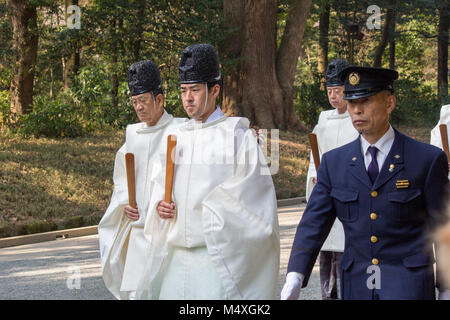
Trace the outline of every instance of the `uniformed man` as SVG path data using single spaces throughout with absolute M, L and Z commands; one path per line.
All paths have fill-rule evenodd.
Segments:
M 350 116 L 347 110 L 347 103 L 344 99 L 344 83 L 337 75 L 350 64 L 344 59 L 334 59 L 328 64 L 326 72 L 326 84 L 328 99 L 330 104 L 334 109 L 321 112 L 318 123 L 313 130 L 317 137 L 319 153 L 320 157 L 328 151 L 341 146 L 350 142 L 357 138 L 359 134 L 353 126 Z M 322 299 L 336 299 L 340 296 L 338 285 L 340 281 L 340 262 L 344 248 L 344 233 L 342 224 L 339 220 L 335 220 L 332 228 L 319 254 L 320 276 Z M 316 183 L 317 174 L 311 151 L 310 162 L 307 178 L 306 193 L 306 200 L 309 201 L 312 190 Z
M 341 262 L 343 299 L 435 299 L 432 245 L 428 240 L 428 231 L 437 225 L 445 215 L 441 209 L 447 181 L 448 167 L 445 153 L 433 146 L 416 141 L 402 134 L 390 125 L 389 118 L 397 100 L 393 94 L 393 82 L 399 77 L 395 70 L 352 66 L 343 70 L 339 76 L 345 81 L 345 96 L 354 127 L 359 131 L 361 137 L 348 144 L 324 154 L 318 172 L 318 182 L 313 191 L 302 219 L 297 229 L 288 265 L 286 281 L 281 294 L 282 299 L 298 299 L 301 288 L 306 286 L 318 253 L 336 217 L 343 223 L 345 234 L 345 248 Z

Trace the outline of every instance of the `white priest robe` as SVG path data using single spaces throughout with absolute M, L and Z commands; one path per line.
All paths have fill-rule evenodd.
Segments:
M 151 242 L 141 288 L 137 292 L 138 298 L 153 299 L 275 299 L 279 270 L 280 248 L 276 197 L 273 182 L 266 161 L 246 118 L 228 117 L 223 114 L 215 120 L 201 124 L 188 124 L 176 130 L 177 141 L 172 199 L 176 206 L 176 213 L 174 219 L 161 219 L 156 210 L 157 205 L 164 197 L 165 155 L 161 156 L 161 172 L 153 177 L 152 198 L 144 230 L 145 235 Z
M 450 140 L 450 104 L 441 107 L 440 116 L 440 118 L 437 124 L 431 131 L 430 144 L 438 147 L 442 149 L 443 149 L 442 141 L 439 127 L 442 123 L 443 124 L 447 125 L 447 134 Z M 448 178 L 450 179 L 450 172 Z
M 356 139 L 359 134 L 353 125 L 348 111 L 342 114 L 338 114 L 337 110 L 335 109 L 321 112 L 318 123 L 313 130 L 317 137 L 319 153 L 320 159 L 323 154 L 333 149 L 344 145 Z M 337 219 L 336 219 L 328 236 L 322 247 L 323 252 L 324 251 L 344 252 L 345 238 L 342 223 Z M 308 201 L 314 187 L 313 178 L 317 178 L 317 173 L 315 167 L 312 152 L 310 154 L 310 163 L 307 177 L 306 192 L 306 200 Z
M 133 298 L 145 264 L 143 259 L 149 243 L 144 236 L 143 229 L 150 198 L 149 187 L 149 178 L 152 169 L 153 157 L 158 155 L 166 149 L 168 133 L 186 122 L 186 118 L 174 118 L 165 111 L 155 126 L 149 127 L 143 122 L 130 125 L 126 127 L 126 141 L 116 154 L 113 177 L 114 187 L 110 203 L 98 226 L 98 230 L 101 256 L 102 275 L 107 289 L 118 299 L 128 299 Z M 129 202 L 125 158 L 125 153 L 133 153 L 135 158 L 136 201 L 139 212 L 139 218 L 136 222 L 127 218 L 124 213 L 124 208 Z

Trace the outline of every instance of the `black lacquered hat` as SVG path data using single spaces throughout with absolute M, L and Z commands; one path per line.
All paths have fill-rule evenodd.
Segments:
M 218 58 L 214 47 L 208 44 L 195 44 L 189 46 L 183 50 L 180 61 L 179 68 L 179 78 L 181 84 L 194 83 L 206 83 L 218 81 L 220 80 L 221 76 L 219 68 Z
M 327 87 L 340 86 L 344 86 L 344 82 L 338 77 L 339 73 L 346 68 L 349 67 L 349 63 L 344 59 L 333 59 L 328 65 L 326 71 L 325 80 L 326 78 L 326 85 Z
M 161 90 L 161 79 L 159 70 L 157 65 L 153 61 L 149 60 L 145 60 L 136 62 L 131 65 L 128 70 L 128 86 L 130 91 L 130 95 L 134 96 L 148 92 L 153 92 Z
M 398 79 L 398 72 L 390 69 L 366 67 L 354 66 L 350 66 L 340 72 L 339 77 L 344 83 L 345 88 L 344 93 L 344 100 L 350 100 L 362 98 L 374 95 L 384 90 L 388 90 L 394 93 L 394 81 Z

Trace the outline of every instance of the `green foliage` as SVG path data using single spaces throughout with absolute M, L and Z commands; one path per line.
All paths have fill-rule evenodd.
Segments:
M 157 0 L 149 2 L 144 0 L 94 0 L 81 4 L 81 30 L 69 29 L 65 26 L 64 3 L 53 0 L 32 0 L 39 7 L 38 15 L 39 49 L 35 73 L 34 102 L 38 109 L 23 117 L 20 130 L 34 135 L 67 136 L 85 134 L 101 128 L 110 127 L 123 129 L 127 124 L 138 121 L 133 108 L 128 104 L 127 71 L 130 64 L 138 60 L 151 59 L 160 66 L 163 83 L 166 110 L 176 116 L 186 116 L 179 95 L 178 70 L 179 56 L 183 48 L 193 43 L 208 42 L 217 47 L 224 77 L 228 69 L 240 63 L 240 56 L 226 56 L 226 38 L 230 31 L 224 28 L 223 0 Z M 348 59 L 352 57 L 355 64 L 372 65 L 375 50 L 381 38 L 382 29 L 368 30 L 365 24 L 370 14 L 366 12 L 368 5 L 375 4 L 381 8 L 381 21 L 382 27 L 389 2 L 388 0 L 360 1 L 314 0 L 308 18 L 294 85 L 294 102 L 298 116 L 311 129 L 315 124 L 321 111 L 328 107 L 326 92 L 320 90 L 317 74 L 318 22 L 326 1 L 331 5 L 328 54 L 329 60 L 340 57 Z M 436 120 L 440 107 L 448 97 L 439 102 L 436 96 L 436 63 L 437 55 L 436 40 L 438 29 L 437 4 L 445 1 L 416 0 L 404 2 L 395 1 L 396 19 L 395 39 L 396 43 L 396 69 L 401 73 L 397 91 L 398 105 L 392 116 L 395 122 L 427 121 Z M 0 1 L 0 124 L 10 126 L 9 87 L 15 67 L 12 47 L 12 28 L 8 15 L 5 1 Z M 66 60 L 75 52 L 80 52 L 80 62 L 71 78 L 70 89 L 64 89 L 62 61 Z M 282 0 L 278 2 L 277 25 L 277 38 L 280 42 L 292 0 Z M 357 23 L 364 36 L 350 44 L 346 29 L 346 23 Z M 113 76 L 118 78 L 119 87 L 115 96 L 112 92 Z M 383 66 L 388 67 L 389 51 L 387 47 L 383 56 Z
M 39 0 L 39 5 L 44 9 L 38 12 L 39 48 L 35 75 L 34 104 L 37 109 L 22 118 L 19 130 L 24 133 L 42 136 L 67 136 L 82 135 L 97 129 L 111 127 L 123 129 L 127 124 L 139 121 L 134 110 L 128 102 L 127 70 L 132 63 L 139 60 L 150 59 L 160 65 L 167 110 L 176 116 L 185 116 L 179 96 L 178 71 L 179 55 L 186 46 L 198 42 L 207 42 L 216 46 L 219 52 L 226 34 L 222 27 L 223 16 L 222 7 L 222 0 L 174 0 L 152 1 L 151 6 L 146 0 L 93 0 L 81 6 L 81 30 L 67 29 L 64 20 L 64 6 L 52 0 Z M 79 49 L 81 60 L 75 73 L 70 76 L 70 89 L 64 89 L 63 68 L 62 61 L 66 60 Z M 0 75 L 5 81 L 0 83 L 0 90 L 9 88 L 13 66 L 7 54 L 2 51 L 0 62 L 8 67 L 0 69 Z M 0 48 L 8 48 L 12 41 L 10 29 L 7 18 L 0 17 L 0 24 Z M 118 80 L 117 94 L 113 93 L 113 78 Z M 76 121 L 66 129 L 66 122 L 76 116 Z M 226 65 L 229 61 L 225 58 L 220 61 Z M 70 110 L 66 113 L 61 113 L 61 109 Z M 0 12 L 4 11 L 4 6 L 0 6 Z
M 327 93 L 321 90 L 320 89 L 320 84 L 314 83 L 309 84 L 307 83 L 302 83 L 300 86 L 295 88 L 296 101 L 298 101 L 298 104 L 296 104 L 296 110 L 297 114 L 302 122 L 307 126 L 312 129 L 317 123 L 320 113 L 324 110 L 328 104 Z
M 110 126 L 123 129 L 128 124 L 138 121 L 133 108 L 128 102 L 128 87 L 125 81 L 120 82 L 117 97 L 117 105 L 112 103 L 110 74 L 105 65 L 99 64 L 93 66 L 85 67 L 80 70 L 79 74 L 74 77 L 71 88 L 61 91 L 55 98 L 47 95 L 40 95 L 35 97 L 32 112 L 21 117 L 19 131 L 27 135 L 54 137 L 74 137 L 81 136 L 94 130 Z
M 394 125 L 403 124 L 413 125 L 417 126 L 426 124 L 429 125 L 436 124 L 440 116 L 441 105 L 436 93 L 431 86 L 424 85 L 415 79 L 401 79 L 396 82 L 395 86 L 396 90 L 395 95 L 397 99 L 396 107 L 391 115 L 391 121 Z
M 396 17 L 395 40 L 395 69 L 399 72 L 400 76 L 396 84 L 397 105 L 391 117 L 392 122 L 396 124 L 412 124 L 419 125 L 436 123 L 439 118 L 440 107 L 445 103 L 449 103 L 447 96 L 442 97 L 440 102 L 437 96 L 437 68 L 436 64 L 437 54 L 438 17 L 435 1 L 418 1 L 395 2 Z M 385 0 L 378 0 L 370 2 L 352 0 L 344 1 L 330 0 L 331 7 L 328 50 L 328 59 L 345 58 L 357 65 L 372 66 L 376 48 L 380 43 L 385 17 L 389 2 Z M 314 0 L 302 42 L 303 51 L 298 65 L 295 85 L 296 89 L 295 102 L 297 113 L 302 121 L 311 128 L 314 124 L 322 108 L 327 106 L 326 93 L 319 90 L 319 80 L 313 73 L 317 70 L 318 22 L 323 0 Z M 377 4 L 381 10 L 381 29 L 375 29 L 369 30 L 365 24 L 370 14 L 366 13 L 367 6 Z M 347 23 L 356 23 L 364 35 L 361 39 L 354 39 L 352 48 L 347 37 L 345 27 Z M 389 68 L 389 44 L 383 54 L 382 67 Z
M 6 91 L 0 91 L 0 126 L 7 125 L 11 124 L 10 123 L 10 113 L 11 115 L 10 108 L 10 95 L 9 91 L 4 90 Z
M 137 116 L 133 107 L 129 101 L 129 93 L 128 84 L 126 81 L 122 81 L 119 86 L 118 97 L 117 96 L 118 102 L 117 107 L 114 108 L 112 105 L 107 105 L 108 109 L 104 110 L 105 114 L 109 113 L 109 117 L 105 117 L 105 124 L 110 125 L 113 127 L 122 129 L 126 127 L 129 123 L 135 123 L 139 121 Z
M 9 88 L 9 84 L 11 80 L 11 74 L 12 68 L 8 66 L 12 65 L 12 57 L 13 57 L 11 48 L 12 34 L 12 27 L 10 22 L 6 14 L 6 3 L 2 1 L 0 4 L 0 90 L 6 90 Z
M 120 82 L 117 97 L 117 105 L 113 105 L 111 90 L 111 76 L 104 64 L 82 68 L 79 74 L 75 77 L 71 88 L 70 93 L 75 102 L 78 106 L 80 111 L 83 115 L 86 127 L 90 130 L 107 126 L 111 126 L 119 128 L 124 128 L 127 124 L 138 121 L 133 108 L 128 102 L 128 86 L 126 81 Z
M 320 78 L 319 74 L 315 72 L 310 73 L 309 81 L 305 81 L 301 79 L 296 79 L 294 89 L 294 104 L 296 108 L 296 112 L 302 122 L 311 129 L 316 125 L 321 112 L 329 107 L 328 97 L 326 92 L 320 89 Z
M 75 137 L 80 136 L 84 133 L 85 129 L 83 125 L 82 116 L 74 104 L 69 104 L 52 99 L 46 96 L 38 96 L 34 98 L 33 109 L 31 113 L 21 116 L 19 120 L 20 126 L 20 131 L 26 135 L 32 135 L 36 137 L 42 136 L 53 137 Z
M 168 89 L 165 93 L 165 110 L 176 117 L 187 117 L 187 116 L 182 105 L 178 79 L 169 79 L 168 84 Z

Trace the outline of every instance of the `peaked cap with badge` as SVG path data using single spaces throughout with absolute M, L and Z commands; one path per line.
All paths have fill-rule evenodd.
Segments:
M 384 90 L 394 91 L 394 81 L 398 79 L 398 72 L 390 69 L 354 66 L 349 66 L 341 71 L 338 76 L 345 86 L 344 95 L 344 100 L 352 100 L 366 97 L 374 95 Z
M 153 61 L 149 60 L 144 60 L 133 63 L 128 70 L 128 84 L 131 96 L 134 96 L 149 92 L 158 93 L 162 93 L 161 80 L 160 73 L 157 65 Z

